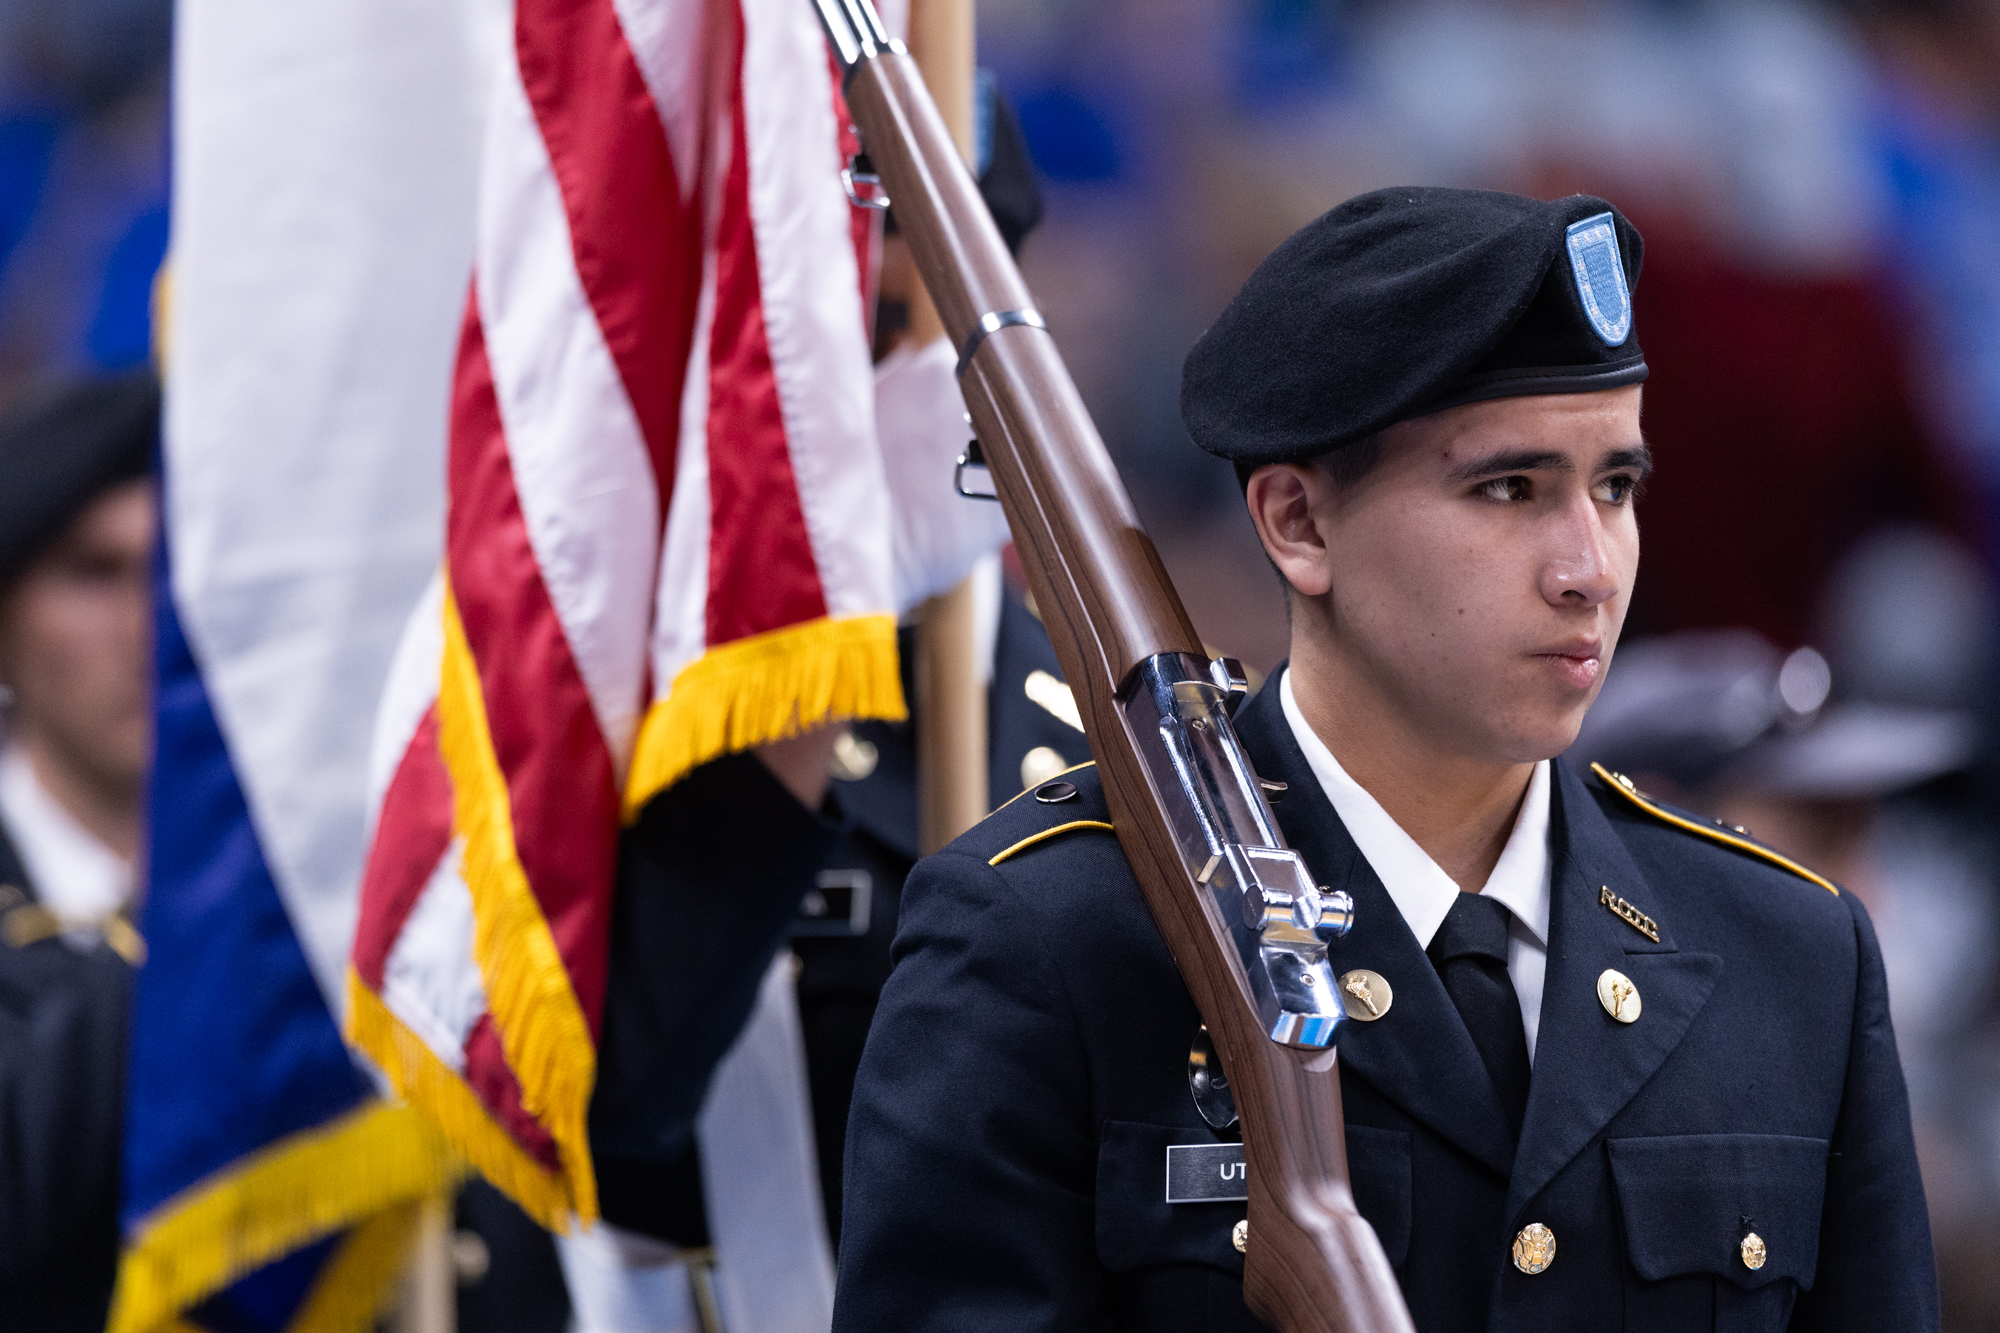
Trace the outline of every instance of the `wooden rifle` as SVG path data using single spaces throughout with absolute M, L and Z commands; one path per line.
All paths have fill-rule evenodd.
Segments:
M 1334 1038 L 1345 1013 L 1325 948 L 1351 925 L 1352 900 L 1315 886 L 1298 854 L 1286 846 L 1229 718 L 1248 686 L 1236 662 L 1209 660 L 1041 318 L 915 66 L 866 0 L 814 0 L 846 75 L 846 96 L 873 173 L 850 167 L 847 187 L 857 203 L 894 203 L 899 228 L 952 342 L 977 446 L 960 465 L 982 460 L 990 470 L 1045 625 L 1078 704 L 1123 850 L 1228 1072 L 1242 1126 L 1249 1188 L 1244 1289 L 1250 1309 L 1283 1333 L 1408 1333 L 1413 1327 L 1376 1234 L 1356 1210 L 1349 1187 Z

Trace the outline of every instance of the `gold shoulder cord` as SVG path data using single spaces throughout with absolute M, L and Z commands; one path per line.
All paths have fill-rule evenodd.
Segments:
M 63 922 L 39 904 L 24 902 L 0 914 L 0 939 L 12 948 L 23 948 L 64 933 Z M 133 967 L 141 966 L 146 958 L 146 946 L 142 936 L 121 913 L 115 913 L 100 923 L 97 928 L 108 946 Z
M 1677 815 L 1658 806 L 1639 791 L 1630 779 L 1593 762 L 1590 766 L 1607 787 L 1657 819 L 1684 830 L 1748 853 L 1791 872 L 1838 895 L 1840 891 L 1833 883 L 1777 852 L 1718 827 L 1709 826 Z
M 989 866 L 997 866 L 1013 856 L 1041 842 L 1071 831 L 1089 829 L 1113 831 L 1113 824 L 1098 820 L 1079 820 L 1058 825 L 1029 836 L 1003 850 L 989 860 Z

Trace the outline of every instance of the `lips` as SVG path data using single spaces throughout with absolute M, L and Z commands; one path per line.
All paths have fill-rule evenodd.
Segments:
M 1546 649 L 1531 655 L 1545 664 L 1565 683 L 1577 689 L 1587 689 L 1596 683 L 1602 670 L 1602 641 L 1589 640 L 1569 643 Z

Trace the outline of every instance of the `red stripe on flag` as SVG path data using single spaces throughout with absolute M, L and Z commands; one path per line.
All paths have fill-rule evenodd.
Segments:
M 513 1140 L 537 1162 L 552 1173 L 562 1170 L 556 1143 L 544 1126 L 522 1106 L 520 1084 L 507 1060 L 490 1012 L 479 1017 L 467 1039 L 465 1048 L 466 1080 L 483 1106 L 501 1123 Z
M 434 703 L 424 716 L 404 753 L 386 793 L 363 876 L 352 963 L 363 981 L 378 994 L 382 990 L 387 956 L 452 839 L 453 795 L 449 774 L 438 751 L 438 714 Z
M 601 1017 L 611 891 L 621 811 L 612 760 L 532 549 L 505 441 L 475 298 L 469 303 L 456 374 L 449 452 L 447 555 L 453 593 L 478 668 L 495 755 L 508 785 L 517 855 L 567 969 L 584 1016 L 595 1036 Z
M 824 617 L 827 611 L 792 468 L 763 314 L 757 253 L 749 200 L 749 171 L 739 12 L 732 107 L 732 142 L 718 225 L 716 291 L 710 358 L 711 374 L 708 443 L 712 515 L 706 638 L 710 649 L 744 637 Z
M 684 205 L 661 118 L 610 0 L 519 0 L 515 32 L 518 65 L 564 200 L 577 270 L 652 455 L 663 524 L 673 483 L 683 389 L 701 281 L 701 223 L 692 200 Z

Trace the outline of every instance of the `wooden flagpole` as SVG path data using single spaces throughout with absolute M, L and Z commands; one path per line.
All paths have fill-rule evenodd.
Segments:
M 969 579 L 951 591 L 927 601 L 919 611 L 915 673 L 921 844 L 925 852 L 935 851 L 984 817 L 989 811 L 987 702 L 982 665 L 975 657 L 976 617 L 972 583 Z M 972 0 L 911 0 L 908 45 L 962 158 L 971 164 L 974 154 L 974 18 Z M 924 346 L 945 333 L 930 297 L 919 288 L 912 292 L 907 335 L 914 346 Z
M 452 1256 L 452 1196 L 446 1193 L 423 1201 L 409 1267 L 404 1275 L 401 1301 L 388 1326 L 392 1333 L 453 1333 L 456 1328 L 456 1278 Z

